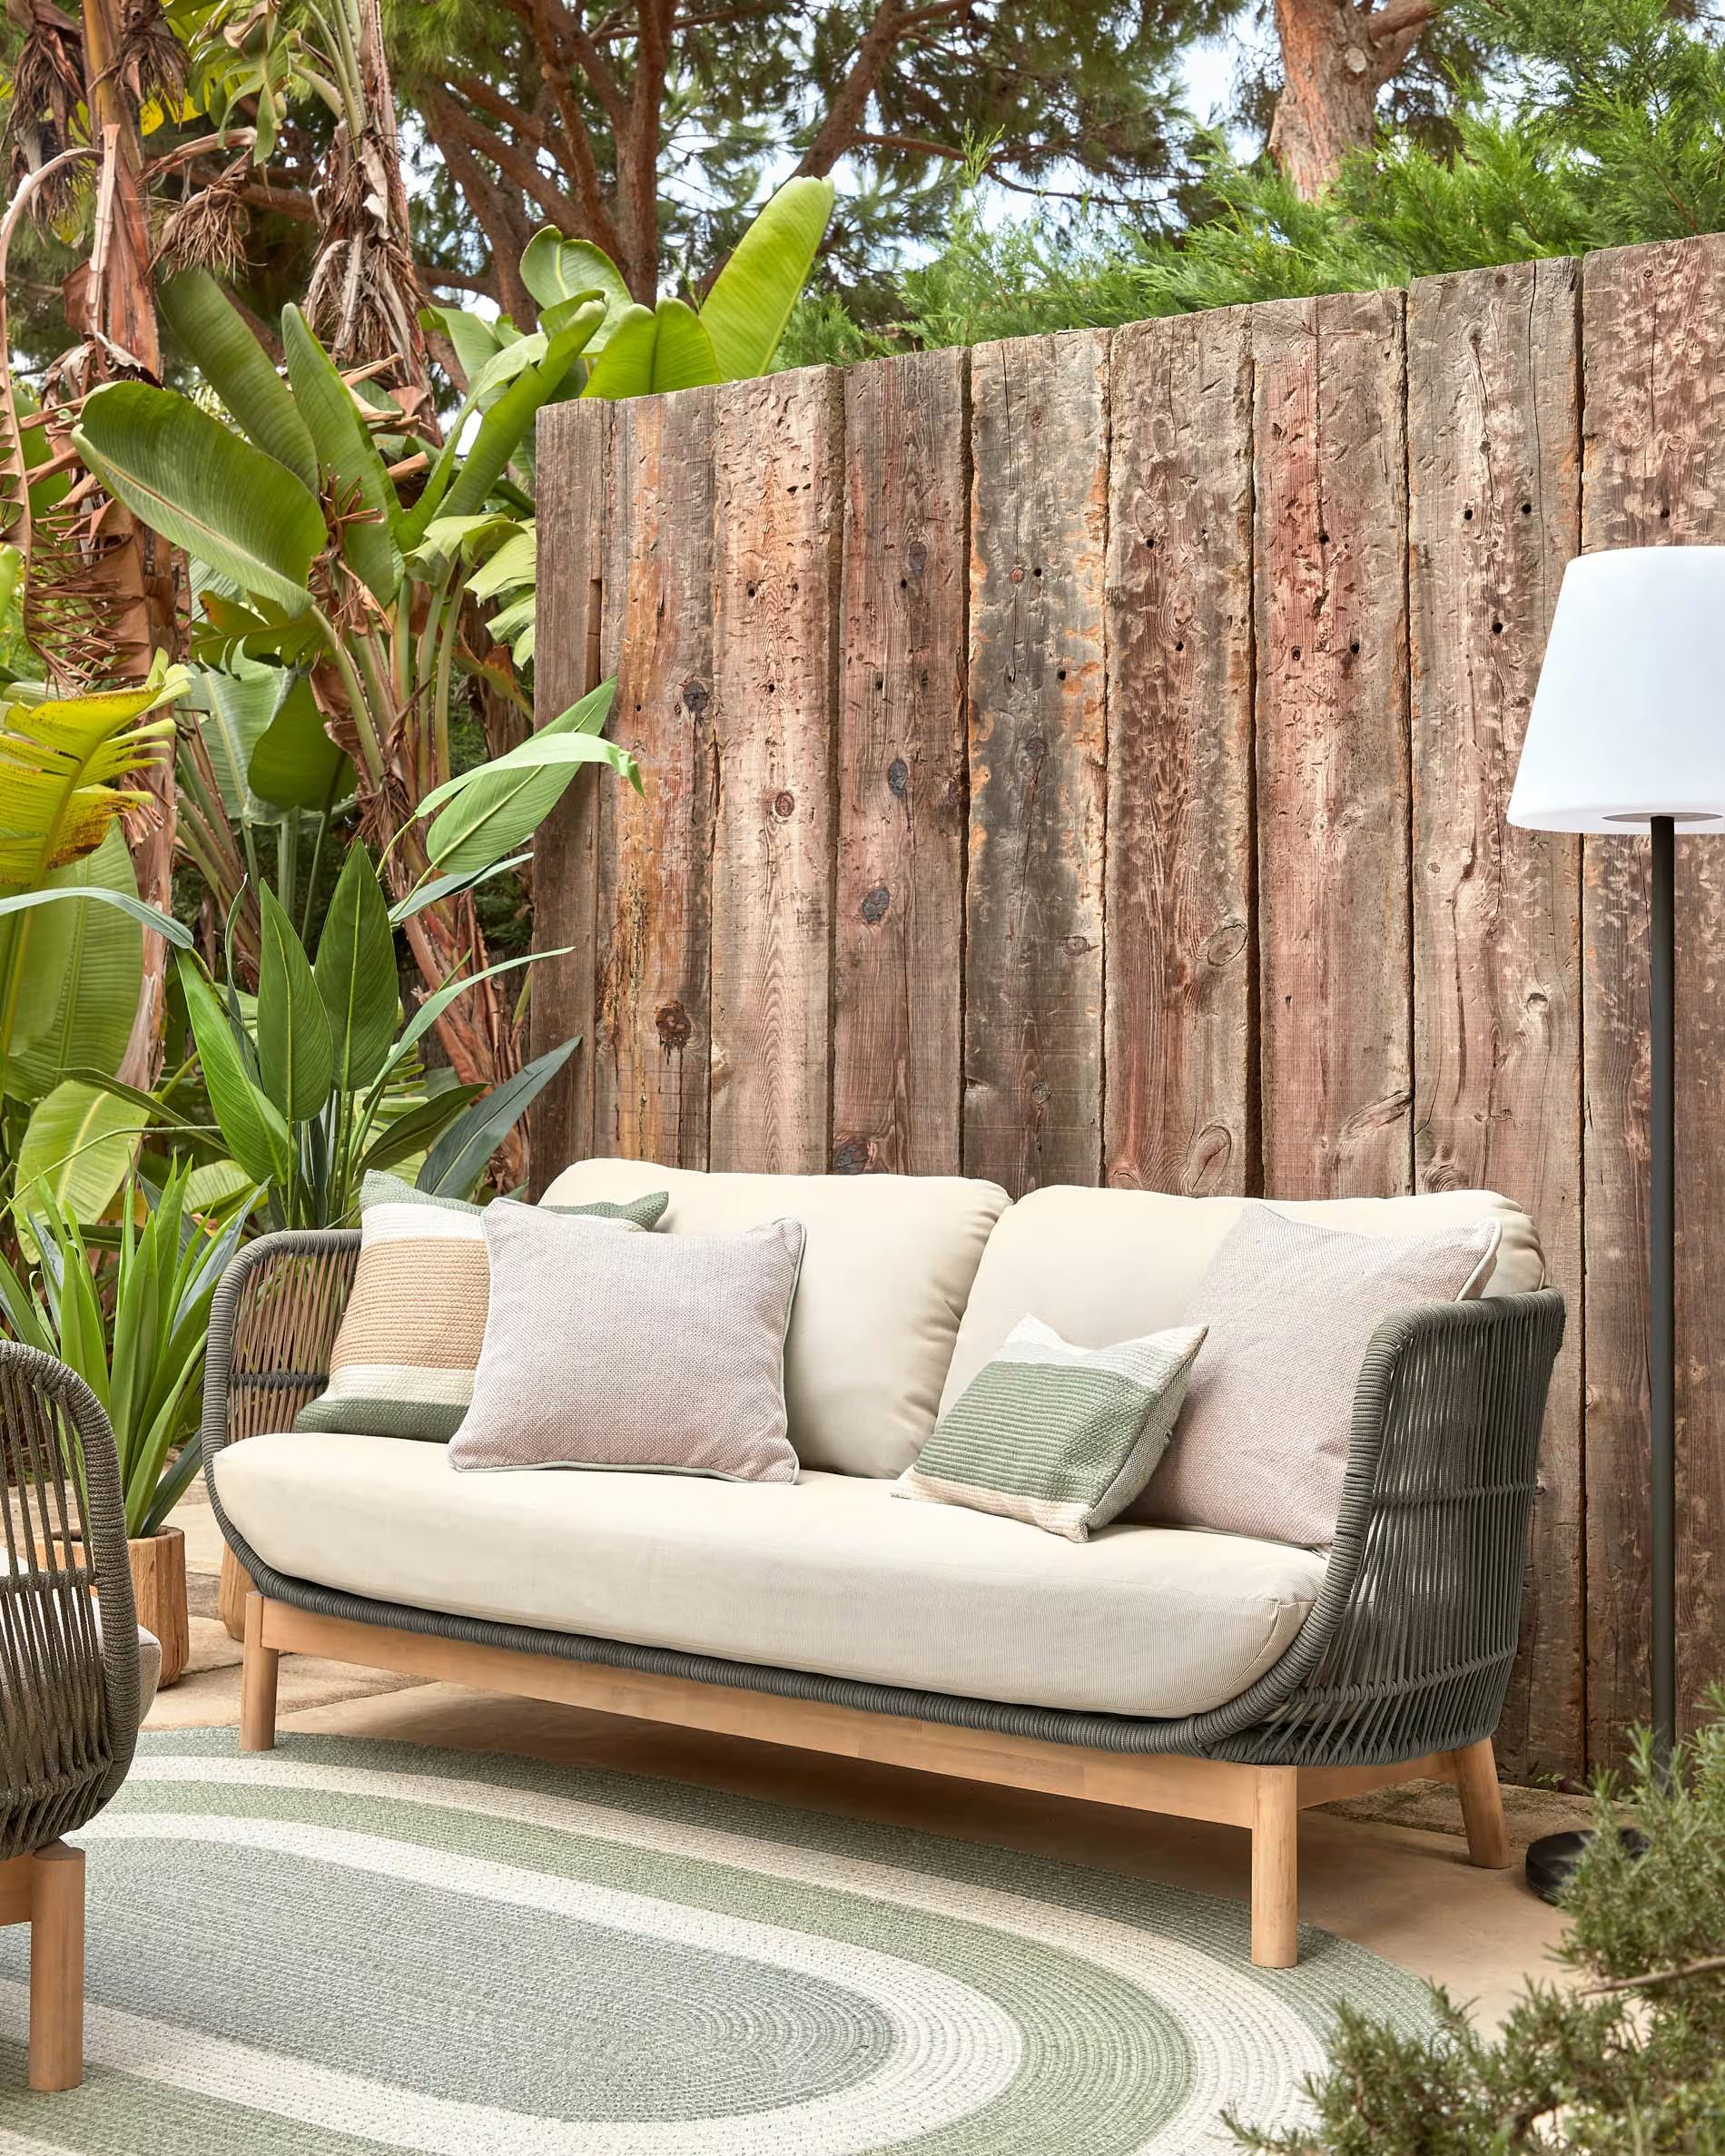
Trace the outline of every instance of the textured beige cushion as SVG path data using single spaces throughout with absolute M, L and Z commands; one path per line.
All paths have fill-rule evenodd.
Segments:
M 794 1481 L 798 1464 L 786 1435 L 783 1351 L 804 1236 L 798 1222 L 784 1219 L 732 1234 L 671 1237 L 621 1231 L 617 1222 L 565 1216 L 503 1199 L 485 1210 L 482 1233 L 489 1265 L 489 1303 L 469 1408 L 450 1442 L 450 1462 L 459 1471 L 545 1468 L 626 1468 L 772 1482 Z
M 941 1412 L 948 1409 L 1024 1315 L 1035 1315 L 1078 1345 L 1098 1347 L 1166 1329 L 1183 1320 L 1189 1291 L 1201 1277 L 1247 1201 L 1233 1197 L 1192 1198 L 1118 1189 L 1053 1186 L 1032 1193 L 1012 1206 L 996 1226 L 979 1268 L 945 1383 Z M 1533 1222 L 1523 1210 L 1493 1192 L 1460 1191 L 1390 1198 L 1276 1204 L 1276 1209 L 1296 1219 L 1365 1235 L 1415 1237 L 1489 1217 L 1501 1225 L 1499 1245 L 1474 1292 L 1491 1295 L 1531 1291 L 1543 1285 L 1543 1264 Z
M 628 1161 L 594 1159 L 567 1169 L 545 1194 L 547 1204 L 620 1202 L 664 1188 L 671 1194 L 661 1233 L 723 1232 L 788 1216 L 803 1223 L 808 1237 L 785 1354 L 789 1433 L 802 1464 L 860 1475 L 892 1476 L 910 1464 L 932 1431 L 959 1325 L 985 1243 L 1009 1200 L 998 1186 L 971 1179 L 872 1176 L 784 1176 L 701 1173 Z M 1000 1339 L 1024 1312 L 1020 1308 L 1000 1330 Z
M 280 1432 L 232 1444 L 217 1457 L 214 1478 L 225 1511 L 263 1560 L 291 1576 L 406 1605 L 963 1696 L 1128 1714 L 1178 1716 L 1226 1702 L 1272 1664 L 1299 1630 L 1325 1575 L 1325 1560 L 1306 1551 L 1189 1531 L 1111 1525 L 1082 1545 L 972 1510 L 895 1501 L 885 1481 L 805 1472 L 795 1485 L 752 1485 L 625 1474 L 459 1477 L 443 1448 L 360 1435 Z
M 1424 1303 L 1454 1302 L 1495 1247 L 1500 1226 L 1489 1218 L 1415 1238 L 1364 1236 L 1294 1219 L 1267 1205 L 1248 1204 L 1187 1301 L 1188 1322 L 1201 1314 L 1210 1331 L 1171 1442 L 1133 1511 L 1156 1520 L 1320 1547 L 1333 1541 L 1350 1444 L 1353 1399 L 1366 1348 L 1378 1324 L 1393 1311 Z

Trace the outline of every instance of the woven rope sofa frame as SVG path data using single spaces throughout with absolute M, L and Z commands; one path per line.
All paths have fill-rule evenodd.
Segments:
M 230 1548 L 249 1576 L 242 1746 L 264 1748 L 273 1741 L 277 1656 L 287 1650 L 617 1713 L 1248 1827 L 1253 1835 L 1254 1961 L 1282 1967 L 1296 1960 L 1296 1827 L 1300 1808 L 1411 1779 L 1438 1777 L 1458 1785 L 1475 1863 L 1509 1863 L 1491 1744 L 1516 1649 L 1544 1399 L 1563 1329 L 1563 1300 L 1552 1291 L 1408 1309 L 1386 1317 L 1371 1340 L 1357 1383 L 1342 1509 L 1326 1580 L 1306 1626 L 1279 1660 L 1234 1700 L 1206 1713 L 1168 1721 L 1081 1713 L 910 1690 L 390 1604 L 278 1574 L 249 1546 L 222 1511 L 213 1465 L 228 1442 L 291 1426 L 300 1408 L 322 1389 L 360 1245 L 358 1230 L 266 1236 L 236 1256 L 213 1301 L 204 1399 L 203 1449 L 211 1501 Z
M 140 1690 L 138 1640 L 119 1465 L 108 1419 L 89 1387 L 63 1363 L 25 1346 L 0 1339 L 0 1443 L 5 1463 L 5 1575 L 0 1579 L 0 1923 L 31 1924 L 29 2081 L 38 2091 L 73 2088 L 83 2078 L 84 1854 L 61 1840 L 101 1811 L 127 1775 L 136 1742 Z

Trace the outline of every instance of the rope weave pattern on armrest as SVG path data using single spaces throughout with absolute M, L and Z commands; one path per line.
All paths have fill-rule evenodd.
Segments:
M 100 1810 L 123 1780 L 133 1753 L 140 1715 L 137 1628 L 118 1462 L 108 1418 L 84 1382 L 58 1360 L 15 1343 L 0 1340 L 0 1451 L 5 1471 L 5 1575 L 0 1579 L 0 1860 L 34 1851 L 76 1829 Z M 97 1590 L 104 1620 L 97 1629 Z
M 359 1230 L 291 1232 L 265 1236 L 245 1247 L 232 1263 L 212 1301 L 205 1378 L 202 1436 L 205 1466 L 226 1443 L 267 1432 L 291 1429 L 300 1410 L 327 1384 L 331 1353 L 351 1287 L 361 1239 Z

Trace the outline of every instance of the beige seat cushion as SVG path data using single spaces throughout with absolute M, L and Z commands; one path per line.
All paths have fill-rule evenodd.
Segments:
M 789 1437 L 802 1465 L 857 1475 L 896 1476 L 916 1457 L 933 1428 L 960 1321 L 990 1232 L 1010 1202 L 1004 1191 L 987 1182 L 953 1177 L 704 1174 L 631 1161 L 592 1158 L 565 1170 L 544 1195 L 547 1204 L 622 1203 L 652 1191 L 670 1191 L 660 1233 L 724 1233 L 788 1216 L 803 1223 L 807 1241 L 785 1350 Z
M 216 1489 L 234 1525 L 267 1563 L 290 1576 L 409 1606 L 885 1684 L 1040 1706 L 1158 1717 L 1184 1716 L 1229 1700 L 1276 1659 L 1302 1626 L 1326 1571 L 1323 1557 L 1285 1546 L 1173 1529 L 1110 1525 L 1083 1545 L 976 1511 L 895 1501 L 889 1482 L 813 1472 L 790 1486 L 602 1472 L 458 1476 L 443 1448 L 373 1436 L 281 1432 L 231 1445 L 215 1462 Z
M 1033 1314 L 1079 1346 L 1100 1347 L 1169 1328 L 1187 1316 L 1188 1299 L 1248 1200 L 1230 1197 L 1193 1198 L 1108 1188 L 1050 1186 L 1020 1199 L 997 1225 L 977 1274 L 944 1386 L 941 1413 L 949 1408 L 1023 1317 Z M 1493 1192 L 1459 1191 L 1389 1198 L 1277 1203 L 1275 1209 L 1313 1225 L 1369 1235 L 1411 1239 L 1493 1218 L 1502 1229 L 1495 1253 L 1468 1293 L 1493 1295 L 1532 1291 L 1543 1285 L 1543 1262 L 1533 1224 L 1525 1211 Z

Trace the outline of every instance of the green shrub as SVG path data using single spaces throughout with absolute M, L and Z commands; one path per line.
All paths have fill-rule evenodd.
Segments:
M 1340 2013 L 1326 2075 L 1310 2086 L 1316 2122 L 1308 2128 L 1264 2136 L 1230 2119 L 1243 2147 L 1280 2156 L 1725 2156 L 1725 1720 L 1713 1720 L 1693 1739 L 1667 1785 L 1654 1769 L 1649 1743 L 1642 1739 L 1626 1797 L 1649 1840 L 1644 1856 L 1631 1856 L 1617 1832 L 1618 1794 L 1604 1787 L 1596 1798 L 1596 1835 L 1566 1896 L 1572 1925 L 1558 1954 L 1566 1981 L 1531 1983 L 1497 2037 L 1484 2036 L 1446 1994 L 1436 1994 L 1444 2026 L 1434 2036 L 1410 2036 L 1347 2008 Z

